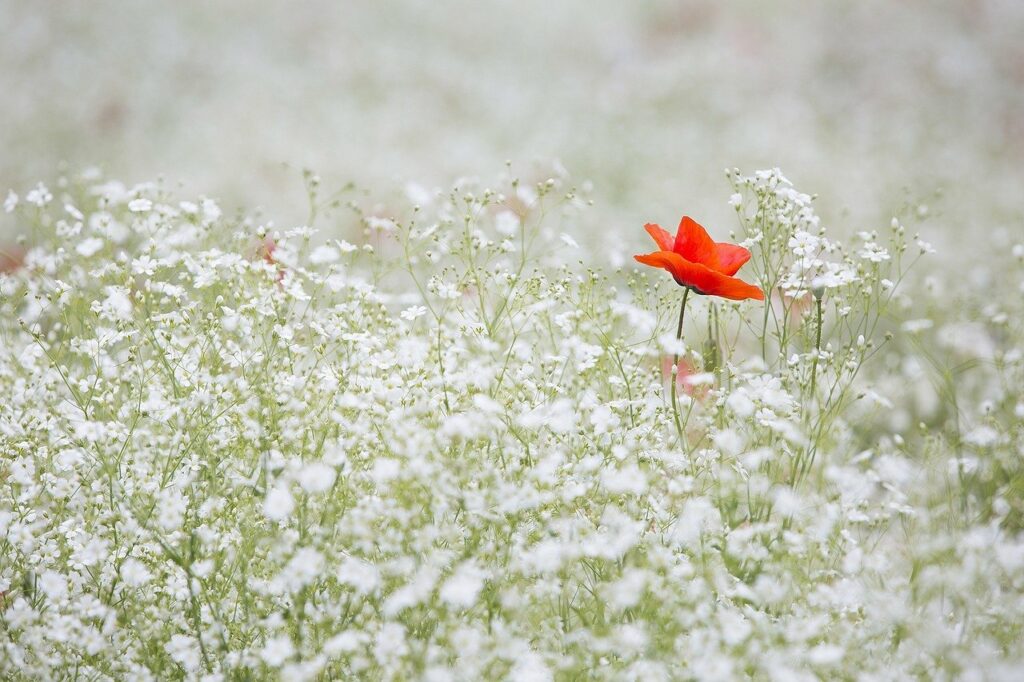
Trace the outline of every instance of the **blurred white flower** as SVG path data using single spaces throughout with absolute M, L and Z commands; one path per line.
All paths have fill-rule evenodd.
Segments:
M 402 311 L 400 315 L 402 319 L 412 321 L 426 314 L 427 312 L 427 308 L 423 306 L 413 306 Z
M 286 483 L 280 482 L 272 487 L 267 494 L 265 500 L 263 507 L 263 511 L 266 517 L 271 520 L 280 522 L 288 519 L 294 511 L 295 501 Z

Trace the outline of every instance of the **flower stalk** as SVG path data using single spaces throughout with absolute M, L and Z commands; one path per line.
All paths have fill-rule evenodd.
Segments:
M 673 362 L 670 380 L 671 386 L 671 399 L 674 421 L 679 439 L 682 444 L 685 440 L 679 410 L 677 396 L 677 385 L 679 354 L 678 349 L 673 356 Z M 684 320 L 687 301 L 690 290 L 690 287 L 685 287 L 681 304 L 676 337 L 677 342 L 682 342 L 682 337 Z
M 816 328 L 815 351 L 814 357 L 812 363 L 812 369 L 810 389 L 810 394 L 813 399 L 816 394 L 816 378 L 821 347 L 822 325 L 822 291 L 815 288 L 814 293 L 816 308 Z

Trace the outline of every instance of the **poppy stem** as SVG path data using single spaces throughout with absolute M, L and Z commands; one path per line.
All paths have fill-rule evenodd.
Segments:
M 674 421 L 679 438 L 681 443 L 685 441 L 678 407 L 677 396 L 677 384 L 679 355 L 678 351 L 674 355 L 670 380 L 671 384 L 671 399 L 673 411 Z M 684 318 L 687 300 L 691 288 L 685 287 L 681 305 L 676 338 L 678 342 L 682 340 Z

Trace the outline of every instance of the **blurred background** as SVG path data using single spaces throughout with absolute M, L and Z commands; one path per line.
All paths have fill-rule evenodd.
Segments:
M 1020 235 L 1024 163 L 1024 3 L 1019 0 L 839 0 L 828 2 L 532 1 L 205 2 L 0 0 L 0 187 L 22 191 L 37 180 L 55 178 L 63 161 L 72 169 L 93 165 L 128 183 L 159 178 L 220 199 L 226 207 L 259 207 L 281 227 L 301 222 L 307 214 L 301 169 L 308 166 L 322 176 L 325 190 L 351 182 L 373 190 L 401 188 L 410 180 L 431 188 L 468 174 L 490 179 L 504 170 L 505 159 L 542 177 L 557 159 L 578 182 L 593 182 L 592 237 L 633 248 L 647 242 L 639 227 L 649 219 L 675 225 L 683 211 L 704 219 L 715 235 L 735 226 L 722 169 L 779 166 L 802 191 L 819 194 L 824 223 L 837 230 L 884 228 L 896 208 L 927 203 L 937 219 L 931 241 L 980 255 L 987 234 Z

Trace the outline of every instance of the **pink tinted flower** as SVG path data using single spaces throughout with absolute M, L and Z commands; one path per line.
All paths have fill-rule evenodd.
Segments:
M 24 267 L 25 250 L 18 246 L 6 246 L 0 245 L 0 274 L 11 274 Z
M 279 262 L 274 255 L 277 248 L 276 241 L 271 237 L 267 236 L 258 245 L 256 251 L 256 255 L 269 265 L 275 266 L 278 272 L 276 281 L 280 282 L 284 279 L 285 269 Z
M 691 361 L 680 358 L 677 365 L 676 382 L 677 387 L 688 395 L 699 400 L 705 398 L 708 392 L 708 386 L 701 381 L 702 375 Z M 663 380 L 667 382 L 671 381 L 673 358 L 670 354 L 661 357 L 661 369 Z

